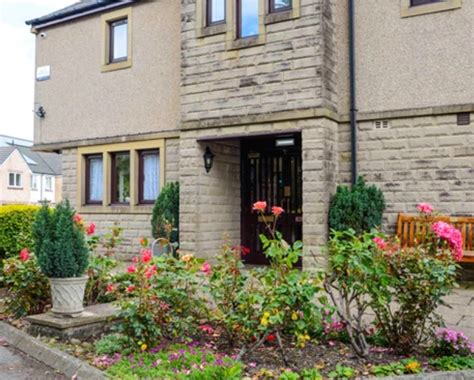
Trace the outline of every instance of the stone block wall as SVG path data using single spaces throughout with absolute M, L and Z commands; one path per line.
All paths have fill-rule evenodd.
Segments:
M 181 153 L 180 168 L 180 230 L 181 250 L 193 252 L 200 257 L 212 259 L 224 242 L 226 238 L 235 244 L 240 244 L 240 210 L 241 206 L 240 189 L 240 149 L 238 141 L 228 140 L 209 142 L 199 142 L 195 139 L 199 136 L 195 132 L 181 133 L 180 148 Z M 210 148 L 215 155 L 213 167 L 209 173 L 205 172 L 203 157 L 206 147 Z
M 150 213 L 111 212 L 109 213 L 87 213 L 84 209 L 80 212 L 86 221 L 95 223 L 97 227 L 97 232 L 98 236 L 108 233 L 112 227 L 116 224 L 123 228 L 123 242 L 117 251 L 120 258 L 129 259 L 139 251 L 139 241 L 141 237 L 151 237 L 151 206 Z M 63 152 L 62 168 L 63 174 L 63 197 L 69 199 L 72 205 L 77 206 L 78 193 L 77 182 L 77 149 L 65 149 Z M 165 177 L 167 182 L 179 180 L 179 139 L 170 139 L 166 141 L 166 159 L 165 164 L 166 170 Z
M 196 26 L 196 0 L 182 0 L 182 8 L 181 117 L 183 122 L 226 117 L 235 117 L 325 106 L 335 108 L 336 100 L 335 42 L 334 6 L 330 0 L 301 0 L 301 14 L 299 18 L 265 25 L 265 44 L 229 51 L 226 41 L 228 35 L 224 33 L 206 37 L 197 37 Z
M 416 213 L 415 205 L 422 201 L 430 202 L 441 212 L 451 215 L 474 215 L 474 134 L 473 125 L 456 125 L 456 114 L 446 115 L 391 119 L 389 129 L 374 129 L 373 121 L 363 121 L 358 123 L 358 159 L 359 173 L 372 183 L 381 188 L 387 201 L 387 209 L 385 213 L 385 228 L 393 233 L 396 223 L 396 217 L 399 212 Z M 349 125 L 343 123 L 339 128 L 339 183 L 350 183 L 350 134 Z
M 328 119 L 311 119 L 298 123 L 302 128 L 303 196 L 303 241 L 304 247 L 303 266 L 307 268 L 316 267 L 324 267 L 326 263 L 325 255 L 321 247 L 326 244 L 328 233 L 327 220 L 330 198 L 335 191 L 337 183 L 338 161 L 338 142 L 337 123 Z

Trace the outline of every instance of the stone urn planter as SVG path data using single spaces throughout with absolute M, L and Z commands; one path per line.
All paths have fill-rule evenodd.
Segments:
M 86 275 L 81 277 L 63 278 L 50 278 L 52 302 L 52 313 L 60 317 L 70 317 L 72 318 L 81 316 L 84 309 L 83 303 L 85 290 L 88 278 Z

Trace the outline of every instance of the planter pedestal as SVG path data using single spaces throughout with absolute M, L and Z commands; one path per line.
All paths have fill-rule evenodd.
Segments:
M 59 317 L 63 317 L 76 318 L 81 316 L 84 310 L 83 304 L 85 289 L 88 279 L 87 275 L 82 277 L 64 278 L 50 278 L 52 301 L 52 308 L 51 310 L 53 314 Z

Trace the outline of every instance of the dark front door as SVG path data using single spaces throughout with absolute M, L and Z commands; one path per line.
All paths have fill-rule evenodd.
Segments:
M 290 243 L 302 239 L 302 173 L 301 140 L 300 134 L 293 135 L 255 138 L 241 141 L 242 195 L 241 235 L 242 245 L 250 248 L 250 253 L 244 257 L 245 262 L 252 264 L 269 264 L 262 251 L 259 235 L 265 232 L 265 225 L 261 217 L 251 208 L 256 201 L 266 201 L 268 206 L 267 221 L 272 220 L 271 206 L 282 206 L 286 212 L 278 219 L 278 230 L 282 233 L 285 240 Z

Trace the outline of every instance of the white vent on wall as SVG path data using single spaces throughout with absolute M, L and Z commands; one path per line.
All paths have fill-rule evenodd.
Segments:
M 389 120 L 377 120 L 373 122 L 374 126 L 374 129 L 386 129 L 390 128 L 390 124 Z

